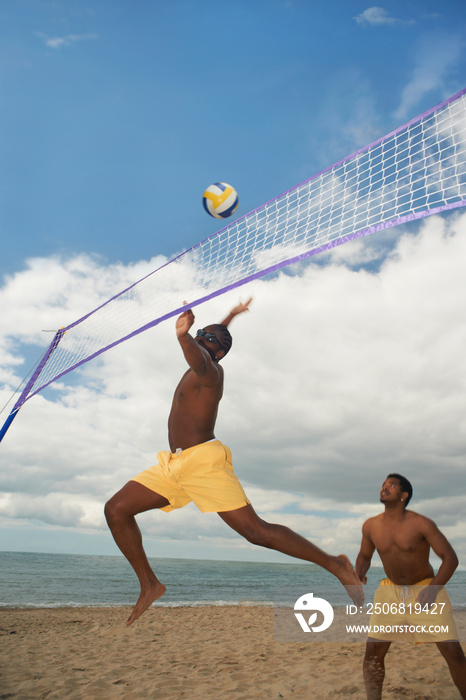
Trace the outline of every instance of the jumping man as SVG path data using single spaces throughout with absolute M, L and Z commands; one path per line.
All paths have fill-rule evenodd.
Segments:
M 130 625 L 156 600 L 162 596 L 166 589 L 151 569 L 143 548 L 142 539 L 135 517 L 139 513 L 153 509 L 168 511 L 182 507 L 192 500 L 202 512 L 216 512 L 235 531 L 252 543 L 318 564 L 337 577 L 344 586 L 351 586 L 351 597 L 360 605 L 363 601 L 362 586 L 346 555 L 331 556 L 285 526 L 267 523 L 256 514 L 233 470 L 230 450 L 215 438 L 214 429 L 219 405 L 223 391 L 223 369 L 219 363 L 231 347 L 232 339 L 227 327 L 235 316 L 249 310 L 251 300 L 234 308 L 221 324 L 208 325 L 193 337 L 189 332 L 195 320 L 192 310 L 188 309 L 180 315 L 176 322 L 176 334 L 188 367 L 175 391 L 168 421 L 168 438 L 170 450 L 157 453 L 158 464 L 136 476 L 108 501 L 105 508 L 107 521 L 116 543 L 133 568 L 139 579 L 141 590 L 139 598 L 126 624 Z

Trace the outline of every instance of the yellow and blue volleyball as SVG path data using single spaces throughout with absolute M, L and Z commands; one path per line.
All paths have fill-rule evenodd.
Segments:
M 239 200 L 237 192 L 230 184 L 219 182 L 211 185 L 206 189 L 203 195 L 203 206 L 207 213 L 213 217 L 218 219 L 227 218 L 235 212 L 238 206 Z

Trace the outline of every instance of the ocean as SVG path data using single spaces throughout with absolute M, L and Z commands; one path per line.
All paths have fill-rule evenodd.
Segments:
M 150 558 L 150 563 L 162 582 L 167 586 L 167 593 L 155 604 L 165 606 L 236 605 L 243 604 L 260 605 L 273 603 L 277 593 L 287 589 L 324 596 L 335 605 L 345 605 L 348 601 L 346 591 L 333 576 L 315 565 L 304 563 L 268 563 L 164 558 L 158 559 Z M 139 584 L 130 566 L 122 556 L 107 556 L 13 552 L 0 552 L 0 607 L 34 608 L 91 606 L 106 607 L 134 605 L 139 594 Z M 466 609 L 466 571 L 456 571 L 447 588 L 454 607 Z M 370 600 L 383 574 L 382 568 L 374 567 L 370 569 L 366 589 L 366 600 Z

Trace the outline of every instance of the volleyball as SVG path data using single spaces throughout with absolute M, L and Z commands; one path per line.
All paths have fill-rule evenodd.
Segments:
M 219 219 L 226 218 L 232 215 L 237 209 L 239 201 L 238 195 L 235 189 L 229 184 L 222 182 L 211 184 L 204 192 L 203 197 L 203 206 L 207 213 L 213 217 Z

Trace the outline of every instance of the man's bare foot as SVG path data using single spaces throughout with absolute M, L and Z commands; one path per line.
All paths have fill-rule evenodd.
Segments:
M 166 590 L 166 587 L 158 581 L 153 586 L 141 593 L 135 606 L 131 614 L 126 623 L 126 627 L 130 625 L 145 612 L 150 605 L 156 600 L 162 597 Z
M 342 554 L 334 558 L 336 559 L 337 567 L 334 573 L 346 589 L 348 594 L 356 605 L 360 606 L 364 603 L 365 597 L 362 584 L 347 556 Z

